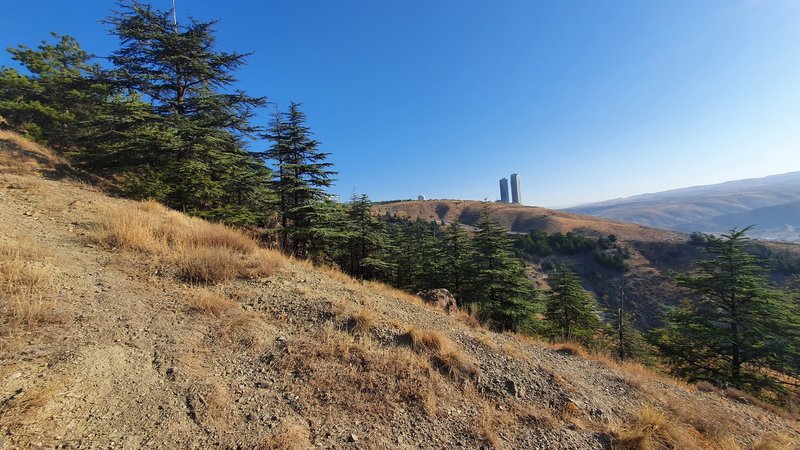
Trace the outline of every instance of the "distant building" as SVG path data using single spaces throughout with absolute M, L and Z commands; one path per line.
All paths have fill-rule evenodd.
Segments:
M 426 200 L 425 196 L 423 195 L 418 195 L 417 199 L 418 201 L 422 201 Z
M 521 201 L 520 178 L 516 172 L 511 175 L 511 188 L 512 202 L 516 204 L 521 204 L 522 200 Z
M 499 180 L 500 186 L 500 202 L 504 203 L 508 203 L 509 201 L 509 187 L 508 180 L 507 178 L 503 178 Z

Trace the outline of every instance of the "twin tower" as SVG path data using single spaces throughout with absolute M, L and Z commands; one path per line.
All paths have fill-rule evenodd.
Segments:
M 520 177 L 516 172 L 511 175 L 511 203 L 517 204 L 521 204 Z M 503 178 L 499 181 L 500 185 L 500 192 L 501 196 L 500 201 L 502 203 L 509 203 L 509 188 L 508 179 Z

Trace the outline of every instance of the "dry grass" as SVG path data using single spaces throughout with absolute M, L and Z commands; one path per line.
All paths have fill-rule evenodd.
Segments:
M 184 290 L 183 295 L 184 301 L 188 304 L 191 311 L 212 316 L 219 317 L 236 307 L 235 303 L 223 295 L 205 288 L 199 287 L 191 287 Z
M 759 439 L 754 445 L 752 450 L 791 450 L 796 449 L 797 442 L 792 440 L 790 437 L 784 434 L 770 434 L 772 435 L 765 436 Z
M 178 277 L 188 282 L 213 284 L 238 278 L 260 278 L 273 275 L 287 259 L 274 251 L 259 248 L 255 241 L 241 232 L 220 224 L 214 224 L 170 210 L 153 201 L 141 202 L 131 202 L 124 205 L 108 204 L 103 209 L 102 218 L 93 229 L 92 236 L 96 242 L 108 248 L 119 248 L 147 253 L 174 268 Z
M 0 240 L 0 316 L 7 324 L 0 329 L 0 334 L 4 334 L 20 328 L 29 330 L 41 325 L 63 322 L 62 314 L 58 311 L 56 298 L 58 289 L 52 268 L 43 263 L 43 252 L 36 246 L 16 241 Z
M 740 390 L 730 387 L 723 391 L 724 396 L 741 403 L 753 405 L 770 412 L 771 413 L 787 419 L 798 419 L 793 417 L 791 413 L 776 405 L 771 404 Z
M 671 421 L 664 412 L 651 407 L 646 407 L 641 410 L 632 423 L 621 425 L 617 424 L 611 427 L 612 448 L 619 450 L 691 450 L 704 448 L 698 442 L 692 431 Z
M 304 408 L 341 409 L 353 414 L 365 414 L 384 416 L 395 414 L 399 410 L 415 407 L 427 415 L 435 414 L 436 404 L 442 384 L 441 377 L 432 367 L 427 358 L 404 348 L 381 348 L 369 339 L 355 339 L 352 335 L 338 330 L 330 322 L 314 334 L 301 336 L 289 341 L 286 352 L 273 362 L 274 368 L 291 377 L 283 381 L 290 386 Z
M 415 327 L 410 327 L 403 335 L 409 342 L 412 349 L 419 353 L 428 355 L 435 366 L 452 378 L 458 379 L 474 377 L 478 375 L 478 368 L 472 360 L 458 348 L 456 344 L 444 335 L 438 332 L 420 329 Z
M 267 444 L 267 448 L 278 450 L 304 450 L 312 448 L 311 441 L 311 433 L 306 425 L 298 422 L 282 422 Z
M 214 247 L 193 247 L 182 251 L 176 259 L 178 275 L 182 280 L 193 283 L 216 284 L 223 281 L 227 281 L 237 278 L 243 270 L 244 266 L 242 257 L 224 248 Z
M 220 326 L 219 335 L 222 340 L 236 345 L 241 348 L 248 349 L 252 348 L 259 349 L 274 335 L 273 328 L 266 323 L 259 314 L 251 311 L 246 311 L 236 310 L 230 312 L 222 318 Z
M 495 449 L 503 448 L 502 441 L 498 433 L 499 430 L 506 430 L 516 425 L 516 416 L 510 412 L 498 410 L 488 402 L 484 402 L 480 412 L 476 417 L 473 426 L 473 432 L 478 439 L 488 444 Z
M 0 130 L 0 171 L 7 173 L 13 173 L 22 175 L 32 173 L 43 168 L 52 168 L 55 164 L 62 163 L 61 158 L 57 157 L 53 151 L 42 146 L 16 133 L 5 130 Z
M 581 357 L 589 360 L 589 355 L 587 351 L 579 343 L 571 342 L 563 342 L 561 343 L 556 343 L 553 347 L 557 352 L 569 355 Z
M 56 398 L 62 394 L 62 383 L 54 381 L 40 387 L 26 390 L 18 393 L 6 399 L 0 406 L 0 422 L 11 429 L 29 427 L 35 424 L 39 424 L 46 420 L 46 406 L 54 402 Z
M 228 422 L 234 405 L 234 400 L 232 395 L 228 388 L 223 381 L 217 378 L 213 378 L 209 380 L 196 382 L 190 385 L 187 394 L 188 405 L 190 409 L 189 412 L 196 421 L 207 426 L 217 426 Z
M 353 327 L 354 331 L 362 333 L 369 333 L 372 329 L 376 323 L 377 319 L 373 313 L 369 310 L 365 308 L 361 308 L 352 318 L 354 326 Z
M 481 323 L 478 316 L 478 310 L 475 308 L 468 309 L 462 308 L 456 308 L 451 314 L 459 320 L 465 324 L 472 328 L 477 328 L 481 327 Z

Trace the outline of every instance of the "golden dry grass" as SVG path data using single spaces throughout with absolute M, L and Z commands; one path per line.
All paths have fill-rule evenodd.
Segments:
M 278 450 L 305 450 L 312 447 L 311 442 L 311 434 L 308 428 L 305 424 L 297 422 L 282 422 L 278 427 L 276 431 L 271 437 L 266 448 Z
M 244 233 L 220 224 L 214 224 L 170 210 L 154 201 L 129 202 L 124 205 L 108 204 L 102 208 L 102 218 L 93 229 L 92 236 L 96 242 L 108 248 L 119 248 L 146 253 L 175 268 L 176 275 L 186 282 L 213 284 L 238 278 L 260 278 L 272 275 L 284 264 L 286 258 L 274 251 L 259 248 L 258 244 Z
M 769 434 L 759 439 L 753 446 L 753 450 L 793 450 L 797 448 L 797 442 L 792 440 L 790 437 L 784 434 Z
M 478 328 L 482 325 L 480 321 L 478 316 L 478 312 L 477 308 L 466 309 L 464 308 L 458 308 L 451 312 L 452 315 L 465 324 L 472 328 Z
M 464 353 L 459 349 L 457 345 L 443 334 L 435 331 L 423 330 L 415 327 L 411 327 L 404 333 L 403 337 L 407 338 L 412 349 L 419 353 L 428 355 L 435 366 L 452 378 L 470 378 L 478 375 L 478 369 L 474 362 Z
M 577 343 L 573 342 L 562 342 L 553 345 L 553 347 L 557 352 L 569 355 L 578 356 L 587 359 L 589 358 L 589 354 L 584 347 Z
M 645 406 L 629 424 L 616 424 L 611 427 L 612 447 L 617 450 L 691 450 L 704 448 L 698 442 L 697 437 L 688 429 L 671 421 L 665 413 L 652 407 Z
M 43 422 L 46 418 L 46 414 L 45 407 L 56 400 L 56 398 L 62 394 L 62 383 L 54 381 L 39 387 L 32 388 L 19 392 L 5 400 L 0 406 L 0 422 L 12 429 L 26 427 Z
M 236 304 L 224 295 L 202 287 L 191 287 L 183 290 L 183 297 L 191 311 L 218 317 L 222 316 L 227 312 L 236 307 Z
M 252 348 L 261 348 L 273 334 L 270 327 L 259 314 L 251 311 L 232 310 L 222 318 L 219 331 L 220 338 L 225 342 L 231 343 L 245 349 Z
M 435 415 L 437 398 L 442 385 L 441 376 L 432 368 L 428 358 L 405 348 L 382 348 L 369 339 L 356 339 L 350 334 L 338 330 L 329 322 L 315 334 L 299 336 L 287 342 L 286 352 L 273 362 L 274 367 L 292 378 L 284 380 L 299 398 L 299 402 L 306 408 L 340 408 L 356 414 L 392 415 L 399 409 L 414 408 L 428 415 Z
M 55 164 L 64 162 L 53 151 L 30 140 L 16 133 L 6 130 L 0 130 L 0 171 L 5 173 L 26 174 L 32 173 L 43 168 L 52 168 Z
M 0 334 L 8 333 L 16 329 L 32 329 L 41 325 L 63 322 L 62 314 L 58 311 L 56 298 L 58 289 L 52 268 L 43 263 L 43 252 L 34 245 L 5 239 L 0 241 L 0 317 L 7 325 L 0 328 Z
M 517 417 L 513 414 L 507 411 L 500 411 L 490 403 L 484 401 L 482 407 L 473 424 L 473 432 L 478 439 L 490 445 L 491 448 L 498 449 L 504 448 L 503 442 L 498 434 L 498 430 L 507 430 L 516 425 Z
M 369 333 L 372 329 L 377 319 L 373 313 L 369 310 L 365 308 L 361 308 L 353 317 L 354 331 L 362 333 Z
M 242 273 L 244 264 L 241 256 L 234 253 L 225 248 L 213 247 L 194 247 L 183 249 L 176 258 L 178 275 L 182 280 L 193 283 L 199 283 L 216 284 L 220 282 L 235 279 Z

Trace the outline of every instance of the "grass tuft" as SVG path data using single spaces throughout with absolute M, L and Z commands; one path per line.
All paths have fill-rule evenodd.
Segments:
M 611 428 L 612 446 L 615 450 L 692 450 L 701 448 L 691 430 L 671 422 L 664 412 L 648 406 L 641 410 L 632 423 L 624 425 L 616 425 Z
M 449 338 L 439 332 L 423 330 L 415 327 L 411 327 L 402 336 L 408 340 L 412 349 L 419 353 L 428 355 L 434 365 L 450 377 L 456 379 L 476 377 L 479 371 L 474 362 L 469 359 Z
M 298 422 L 284 422 L 280 424 L 275 433 L 269 440 L 268 445 L 268 449 L 293 450 L 305 450 L 312 447 L 311 442 L 311 433 L 306 425 Z

